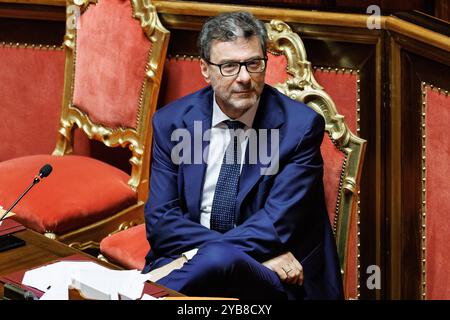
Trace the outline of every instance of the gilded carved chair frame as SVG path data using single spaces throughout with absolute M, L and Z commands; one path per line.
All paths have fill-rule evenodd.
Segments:
M 152 43 L 151 53 L 148 58 L 145 76 L 142 81 L 141 93 L 136 128 L 110 128 L 95 123 L 73 103 L 77 29 L 73 28 L 66 28 L 63 45 L 66 52 L 63 100 L 56 147 L 53 152 L 53 156 L 62 156 L 71 154 L 73 150 L 74 129 L 78 127 L 92 140 L 97 140 L 109 147 L 128 147 L 132 155 L 129 161 L 131 165 L 131 174 L 128 184 L 138 195 L 138 203 L 108 218 L 90 225 L 63 235 L 56 235 L 48 232 L 46 236 L 57 239 L 80 249 L 91 247 L 97 247 L 100 240 L 107 235 L 127 228 L 143 221 L 143 209 L 148 195 L 150 154 L 152 135 L 150 118 L 156 109 L 158 95 L 169 38 L 169 31 L 164 28 L 158 17 L 154 5 L 148 0 L 130 0 L 134 19 L 138 20 L 146 36 Z M 77 11 L 83 14 L 90 6 L 96 4 L 98 0 L 67 0 L 66 4 L 68 20 L 73 18 L 73 14 Z M 106 54 L 109 49 L 104 48 Z
M 285 23 L 279 20 L 271 20 L 266 26 L 269 38 L 269 51 L 276 55 L 284 54 L 287 59 L 287 72 L 291 77 L 284 83 L 278 84 L 276 88 L 293 99 L 303 102 L 322 115 L 326 121 L 325 129 L 334 145 L 344 154 L 344 164 L 341 170 L 339 189 L 335 211 L 334 221 L 332 226 L 334 233 L 341 265 L 341 271 L 345 279 L 346 262 L 351 218 L 357 208 L 358 196 L 360 179 L 366 144 L 365 140 L 360 138 L 352 133 L 344 120 L 344 116 L 339 114 L 332 99 L 315 80 L 311 64 L 307 59 L 306 51 L 303 43 L 299 36 Z

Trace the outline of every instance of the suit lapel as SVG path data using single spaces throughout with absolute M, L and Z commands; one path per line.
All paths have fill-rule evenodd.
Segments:
M 243 166 L 239 182 L 239 190 L 236 202 L 236 214 L 239 215 L 241 209 L 241 205 L 246 196 L 257 182 L 263 177 L 262 173 L 271 164 L 264 163 L 263 164 L 259 150 L 260 139 L 265 144 L 267 140 L 267 145 L 271 147 L 271 129 L 278 129 L 284 122 L 283 114 L 280 107 L 267 86 L 266 87 L 261 96 L 261 100 L 254 120 L 253 127 L 256 133 L 256 140 L 258 148 L 252 149 L 256 151 L 256 163 L 250 163 L 250 155 L 251 149 L 250 144 L 252 142 L 250 137 L 246 150 L 245 162 Z M 265 129 L 267 134 L 267 139 L 261 135 L 262 129 Z M 267 154 L 273 156 L 273 149 Z M 280 145 L 282 137 L 280 133 L 279 140 Z
M 196 101 L 196 105 L 187 113 L 183 119 L 191 138 L 191 147 L 202 140 L 202 155 L 205 151 L 205 148 L 209 145 L 209 141 L 203 141 L 202 137 L 205 137 L 205 131 L 211 128 L 213 91 L 210 90 Z M 187 207 L 195 222 L 200 220 L 200 209 L 202 194 L 202 190 L 207 166 L 205 161 L 194 162 L 194 147 L 192 147 L 192 151 L 191 163 L 187 164 L 183 163 L 183 172 Z M 270 89 L 266 86 L 261 97 L 260 104 L 253 123 L 253 128 L 256 133 L 256 141 L 258 146 L 261 138 L 260 133 L 260 129 L 267 129 L 267 144 L 271 146 L 271 138 L 270 129 L 278 129 L 284 122 L 284 118 L 283 113 L 271 91 L 276 89 Z M 249 145 L 247 145 L 246 151 L 245 162 L 243 166 L 239 183 L 239 190 L 236 202 L 236 212 L 238 215 L 242 203 L 246 196 L 257 182 L 264 176 L 260 172 L 270 165 L 262 162 L 259 152 L 257 152 L 256 163 L 250 163 Z M 281 145 L 282 137 L 280 133 L 279 141 Z
M 212 90 L 196 101 L 196 105 L 185 115 L 184 120 L 186 127 L 190 134 L 191 140 L 191 160 L 189 164 L 183 163 L 183 170 L 184 180 L 186 199 L 186 203 L 188 210 L 191 214 L 194 221 L 200 221 L 200 209 L 202 190 L 206 168 L 206 163 L 202 158 L 206 148 L 209 144 L 209 139 L 206 141 L 202 140 L 205 135 L 205 131 L 211 128 L 212 114 L 212 101 L 213 97 Z

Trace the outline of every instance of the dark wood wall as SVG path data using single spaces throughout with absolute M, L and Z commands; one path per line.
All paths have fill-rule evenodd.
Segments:
M 386 15 L 397 12 L 418 10 L 427 14 L 443 20 L 450 21 L 450 5 L 448 0 L 400 0 L 396 1 L 388 0 L 249 0 L 237 1 L 221 0 L 214 2 L 228 4 L 232 3 L 244 5 L 268 6 L 301 9 L 313 9 L 317 10 L 338 12 L 359 13 L 366 13 L 368 7 L 374 5 L 378 6 L 381 10 L 382 14 Z M 211 2 L 206 0 L 197 0 L 201 2 Z
M 423 200 L 422 171 L 426 169 L 422 163 L 422 116 L 422 81 L 447 91 L 450 90 L 450 52 L 435 47 L 420 39 L 415 39 L 389 30 L 389 39 L 388 50 L 390 64 L 389 68 L 391 88 L 389 108 L 387 114 L 386 139 L 386 173 L 388 178 L 386 187 L 387 217 L 387 239 L 390 264 L 390 270 L 387 282 L 390 291 L 393 296 L 409 299 L 416 299 L 423 296 L 422 283 L 423 262 L 421 257 L 423 248 L 423 240 L 426 235 L 421 231 L 425 227 L 422 220 Z M 438 191 L 448 193 L 449 189 Z M 450 266 L 441 266 L 445 269 Z

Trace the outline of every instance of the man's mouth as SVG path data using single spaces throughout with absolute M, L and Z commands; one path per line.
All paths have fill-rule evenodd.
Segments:
M 248 94 L 253 92 L 253 90 L 239 90 L 241 91 L 236 91 L 233 93 L 242 94 Z

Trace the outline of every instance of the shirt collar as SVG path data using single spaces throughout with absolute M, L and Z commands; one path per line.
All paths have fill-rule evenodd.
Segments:
M 213 100 L 213 106 L 212 123 L 212 127 L 215 127 L 223 122 L 223 121 L 228 120 L 233 120 L 229 117 L 222 111 L 217 103 L 215 94 L 214 93 Z M 240 118 L 234 120 L 237 120 L 245 124 L 247 128 L 251 128 L 253 124 L 253 123 L 259 103 L 259 99 L 258 102 L 244 113 Z

